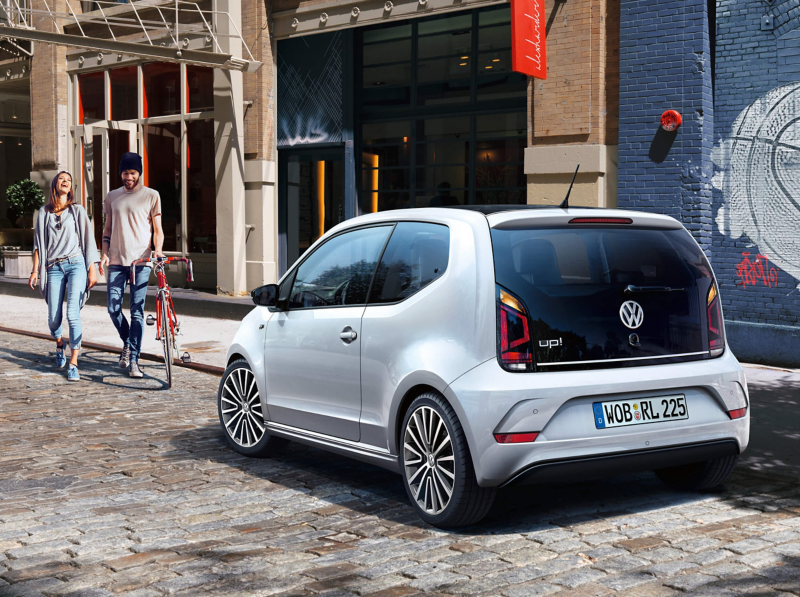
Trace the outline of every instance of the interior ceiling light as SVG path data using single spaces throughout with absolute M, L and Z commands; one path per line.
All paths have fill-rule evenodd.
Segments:
M 501 60 L 498 58 L 494 59 L 491 61 L 495 62 L 499 62 Z
M 377 81 L 372 84 L 376 86 L 384 85 L 386 83 L 382 81 Z
M 492 66 L 486 66 L 485 69 L 492 69 Z
M 462 56 L 461 59 L 463 60 L 467 60 L 468 58 L 468 56 Z
M 12 117 L 13 119 L 17 119 L 16 110 L 15 104 L 13 104 L 13 113 Z
M 461 63 L 458 65 L 463 66 L 467 65 L 467 63 Z

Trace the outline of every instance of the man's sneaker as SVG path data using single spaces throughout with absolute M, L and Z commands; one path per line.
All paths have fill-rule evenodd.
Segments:
M 80 379 L 79 373 L 76 365 L 70 365 L 68 369 L 67 376 L 68 381 L 79 381 Z
M 56 365 L 58 368 L 62 368 L 65 366 L 66 362 L 65 352 L 65 348 L 62 346 L 61 348 L 57 347 L 56 350 Z
M 120 354 L 119 363 L 119 368 L 128 368 L 130 365 L 130 361 L 131 351 L 130 346 L 126 345 L 123 349 Z
M 143 374 L 138 365 L 137 361 L 131 361 L 129 367 L 129 376 L 132 378 L 142 378 Z

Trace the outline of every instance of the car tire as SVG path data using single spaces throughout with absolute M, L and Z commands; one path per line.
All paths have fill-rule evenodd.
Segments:
M 399 445 L 399 456 L 406 492 L 418 515 L 427 523 L 440 528 L 451 528 L 467 526 L 478 522 L 489 512 L 496 494 L 496 487 L 479 487 L 476 477 L 469 449 L 463 429 L 454 410 L 439 393 L 429 392 L 418 396 L 411 404 L 406 412 L 400 432 Z
M 218 389 L 218 414 L 220 423 L 228 445 L 241 454 L 252 457 L 266 457 L 278 454 L 287 444 L 288 440 L 270 435 L 266 430 L 265 420 L 258 388 L 253 371 L 245 359 L 240 359 L 233 362 L 226 368 Z
M 737 463 L 738 454 L 717 459 L 691 464 L 666 468 L 655 471 L 656 475 L 666 484 L 671 487 L 679 490 L 700 491 L 709 490 L 723 483 L 729 476 Z

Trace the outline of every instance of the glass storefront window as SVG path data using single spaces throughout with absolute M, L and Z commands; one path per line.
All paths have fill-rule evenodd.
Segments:
M 409 205 L 409 193 L 397 193 L 397 191 L 406 191 L 411 188 L 410 155 L 411 122 L 407 120 L 366 124 L 362 128 L 362 147 L 361 212 L 370 213 Z
M 476 204 L 526 203 L 526 177 L 523 166 L 527 132 L 527 115 L 524 111 L 483 116 L 476 119 L 476 170 L 475 174 Z
M 180 114 L 180 65 L 171 63 L 150 63 L 142 65 L 144 87 L 143 108 L 143 118 Z
M 395 107 L 410 106 L 411 98 L 411 44 L 412 26 L 407 23 L 379 26 L 363 34 L 362 43 L 362 80 L 361 101 L 363 106 L 386 107 Z
M 166 251 L 180 251 L 181 219 L 181 123 L 173 123 L 144 126 L 144 184 L 160 193 L 162 212 L 162 224 L 165 236 L 163 248 Z
M 188 252 L 216 253 L 216 194 L 215 179 L 214 120 L 195 120 L 187 122 L 187 184 Z
M 134 66 L 111 69 L 109 72 L 111 92 L 111 120 L 129 120 L 138 118 L 138 68 Z
M 197 112 L 213 110 L 214 106 L 213 83 L 213 69 L 191 65 L 186 66 L 187 87 L 188 91 L 187 100 L 187 112 Z
M 79 124 L 83 124 L 86 119 L 95 120 L 102 120 L 106 118 L 105 113 L 105 72 L 89 73 L 78 75 L 79 97 Z

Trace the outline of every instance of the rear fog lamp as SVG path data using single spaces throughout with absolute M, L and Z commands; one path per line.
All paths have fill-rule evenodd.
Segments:
M 539 434 L 538 432 L 534 433 L 526 433 L 504 434 L 494 434 L 495 440 L 499 443 L 503 444 L 522 443 L 530 443 L 535 441 Z
M 729 416 L 732 420 L 744 417 L 746 413 L 746 408 L 743 408 L 734 410 L 728 412 Z

